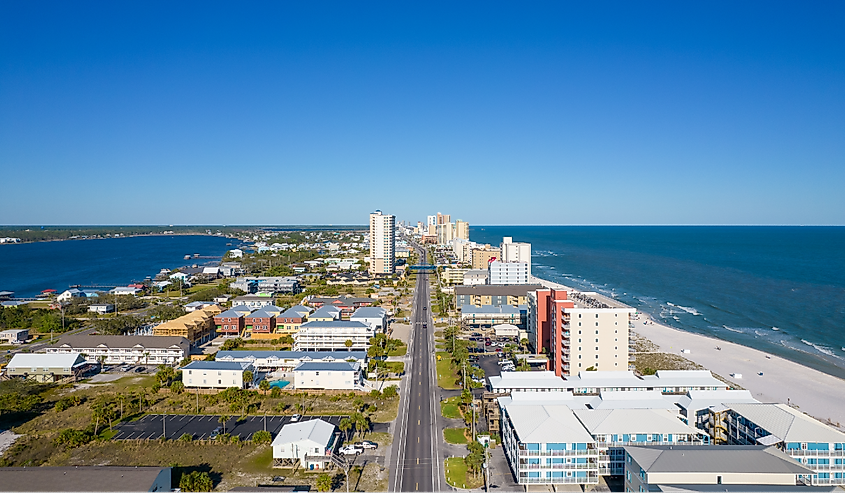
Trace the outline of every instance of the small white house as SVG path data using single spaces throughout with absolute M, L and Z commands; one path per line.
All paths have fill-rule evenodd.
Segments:
M 517 326 L 510 324 L 501 324 L 493 326 L 493 329 L 496 337 L 517 337 L 519 334 L 519 329 Z
M 91 312 L 101 314 L 105 314 L 114 312 L 114 304 L 93 304 L 89 306 L 88 312 Z
M 232 258 L 242 258 L 243 256 L 243 251 L 240 249 L 233 249 L 228 252 L 228 256 Z
M 313 419 L 308 421 L 286 424 L 281 430 L 272 443 L 274 467 L 287 467 L 293 465 L 298 461 L 308 470 L 323 469 L 330 460 L 329 458 L 337 444 L 337 436 L 334 425 L 320 419 Z
M 199 310 L 215 305 L 216 303 L 208 301 L 197 301 L 186 304 L 184 307 L 185 311 L 190 313 Z
M 125 286 L 127 287 L 116 287 L 108 292 L 111 294 L 116 295 L 129 295 L 136 296 L 141 290 L 135 287 L 131 287 Z
M 20 344 L 25 343 L 29 336 L 29 329 L 11 329 L 0 332 L 0 341 L 11 344 Z
M 294 386 L 295 390 L 306 389 L 333 390 L 360 390 L 363 384 L 361 364 L 357 362 L 302 362 L 294 370 Z
M 182 381 L 186 388 L 226 389 L 231 387 L 244 388 L 245 384 L 243 376 L 245 371 L 252 371 L 252 364 L 245 362 L 193 361 L 182 368 Z

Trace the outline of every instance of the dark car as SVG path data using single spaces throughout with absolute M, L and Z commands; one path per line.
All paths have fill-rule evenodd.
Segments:
M 422 326 L 422 328 L 425 328 L 423 329 L 427 328 L 427 324 L 424 323 Z
M 145 368 L 143 367 L 137 367 L 134 371 L 138 373 L 141 373 L 145 371 Z

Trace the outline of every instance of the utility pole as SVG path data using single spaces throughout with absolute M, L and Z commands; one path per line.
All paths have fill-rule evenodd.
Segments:
M 163 438 L 166 439 L 166 415 L 164 414 L 162 415 L 163 433 Z
M 196 413 L 199 414 L 199 402 L 198 395 L 199 397 L 198 386 L 195 391 L 196 399 Z

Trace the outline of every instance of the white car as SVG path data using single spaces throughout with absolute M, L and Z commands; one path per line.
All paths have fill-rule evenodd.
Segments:
M 352 445 L 348 445 L 340 448 L 339 451 L 341 454 L 348 455 L 358 455 L 364 452 L 363 447 Z

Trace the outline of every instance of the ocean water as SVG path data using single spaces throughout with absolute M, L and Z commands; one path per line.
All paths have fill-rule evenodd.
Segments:
M 626 303 L 670 326 L 757 348 L 845 379 L 845 227 L 592 226 L 479 226 L 471 228 L 470 237 L 473 241 L 498 245 L 504 235 L 532 244 L 532 273 L 536 276 L 584 290 L 597 291 Z
M 146 236 L 119 238 L 44 242 L 4 245 L 0 246 L 0 290 L 14 291 L 16 297 L 34 297 L 45 289 L 55 289 L 60 292 L 72 285 L 125 285 L 133 281 L 143 281 L 148 275 L 153 277 L 163 268 L 175 268 L 190 264 L 202 264 L 210 260 L 204 259 L 184 260 L 184 255 L 221 256 L 235 245 L 227 247 L 227 243 L 239 244 L 236 240 L 212 236 L 190 235 L 174 235 L 170 236 Z

